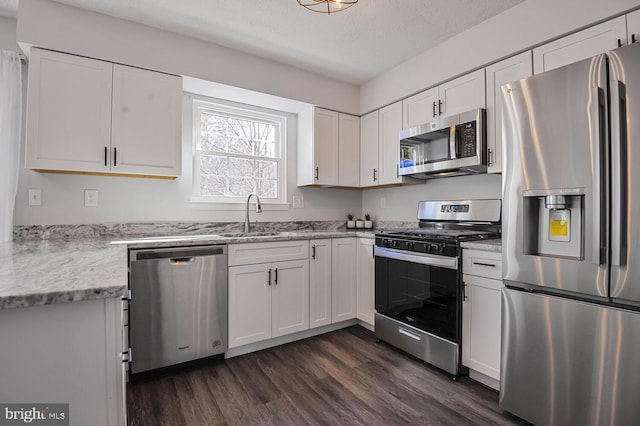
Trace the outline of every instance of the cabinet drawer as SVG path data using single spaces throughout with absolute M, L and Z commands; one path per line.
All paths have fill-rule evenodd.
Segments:
M 285 241 L 258 243 L 250 243 L 232 244 L 228 246 L 228 262 L 229 266 L 243 265 L 264 263 L 288 260 L 308 259 L 308 240 L 296 240 L 294 241 Z
M 501 262 L 502 258 L 502 254 L 498 252 L 494 252 L 477 250 L 473 250 L 463 249 L 463 273 L 466 274 L 501 280 L 502 278 Z

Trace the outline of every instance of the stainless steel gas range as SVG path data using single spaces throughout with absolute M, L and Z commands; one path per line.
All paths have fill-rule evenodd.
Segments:
M 461 316 L 463 292 L 460 242 L 500 237 L 501 200 L 497 199 L 484 200 L 442 201 L 424 201 L 419 203 L 418 210 L 419 228 L 384 229 L 375 234 L 375 333 L 376 337 L 452 374 L 454 379 L 460 374 L 465 372 L 460 363 Z

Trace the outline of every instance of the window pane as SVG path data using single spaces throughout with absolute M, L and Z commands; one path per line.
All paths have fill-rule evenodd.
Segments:
M 260 178 L 277 179 L 277 161 L 264 161 L 256 160 L 256 170 L 255 177 Z
M 254 192 L 254 184 L 253 179 L 242 178 L 238 177 L 229 177 L 229 196 L 247 196 L 249 193 Z
M 277 181 L 268 179 L 256 179 L 256 193 L 261 197 L 266 199 L 269 198 L 278 198 L 277 187 Z
M 229 158 L 229 162 L 228 173 L 229 176 L 246 177 L 253 177 L 255 169 L 255 164 L 254 160 L 249 159 L 235 158 Z
M 208 196 L 228 196 L 228 179 L 226 176 L 214 175 L 201 175 L 200 182 L 200 194 Z
M 205 174 L 222 175 L 226 175 L 228 166 L 227 163 L 227 157 L 220 156 L 216 156 L 204 154 L 200 156 L 200 167 L 201 173 Z
M 200 142 L 202 150 L 220 152 L 227 152 L 227 141 L 226 120 L 222 117 L 208 113 L 202 113 L 201 116 Z

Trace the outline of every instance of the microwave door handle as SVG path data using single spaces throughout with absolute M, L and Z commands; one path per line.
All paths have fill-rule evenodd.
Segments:
M 626 265 L 627 255 L 627 236 L 628 166 L 627 154 L 628 146 L 627 129 L 626 92 L 624 84 L 616 79 L 610 84 L 611 98 L 611 137 L 612 189 L 612 207 L 611 211 L 612 219 L 612 237 L 612 265 L 617 266 Z
M 456 126 L 451 124 L 450 129 L 449 141 L 450 143 L 450 159 L 455 159 L 458 157 L 456 139 Z

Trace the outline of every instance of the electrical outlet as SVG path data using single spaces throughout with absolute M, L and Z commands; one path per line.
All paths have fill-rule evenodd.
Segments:
M 28 194 L 28 202 L 29 206 L 41 206 L 42 204 L 42 190 L 40 189 L 29 189 Z
M 87 207 L 97 207 L 98 205 L 98 190 L 86 189 L 84 191 L 84 206 Z
M 385 209 L 386 207 L 386 197 L 381 197 L 380 200 L 380 207 L 381 209 Z
M 293 208 L 296 209 L 300 209 L 304 208 L 304 201 L 303 196 L 296 196 L 294 195 L 292 200 Z

